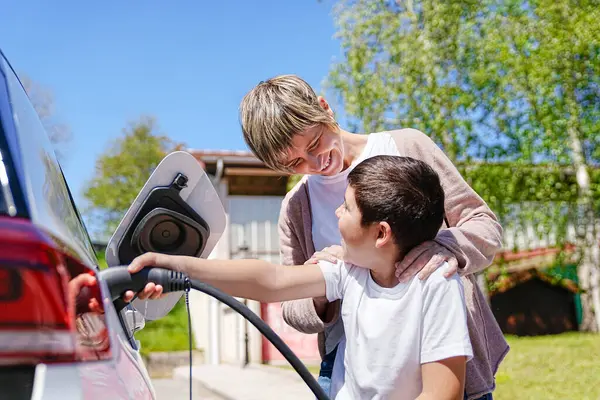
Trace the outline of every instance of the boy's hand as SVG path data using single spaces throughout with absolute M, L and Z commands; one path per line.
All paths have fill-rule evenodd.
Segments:
M 176 261 L 173 256 L 166 255 L 158 253 L 145 253 L 135 258 L 128 267 L 128 271 L 133 274 L 140 271 L 145 267 L 156 266 L 169 269 L 178 270 Z M 161 285 L 156 285 L 153 283 L 148 283 L 143 290 L 138 293 L 138 299 L 142 300 L 151 299 L 159 299 L 165 296 L 162 294 L 163 288 Z M 123 297 L 124 301 L 129 302 L 133 300 L 135 293 L 132 291 L 126 291 Z
M 414 248 L 406 255 L 402 261 L 396 264 L 396 276 L 400 282 L 406 282 L 419 272 L 419 279 L 425 280 L 445 262 L 447 262 L 449 267 L 444 275 L 447 279 L 458 271 L 458 261 L 454 254 L 447 249 L 436 242 L 432 241 L 428 241 Z
M 138 292 L 137 298 L 141 300 L 154 299 L 159 299 L 165 297 L 162 295 L 163 287 L 160 285 L 156 285 L 150 281 L 145 287 L 142 292 Z M 132 291 L 126 291 L 123 297 L 124 301 L 128 303 L 132 301 L 134 298 L 135 293 Z

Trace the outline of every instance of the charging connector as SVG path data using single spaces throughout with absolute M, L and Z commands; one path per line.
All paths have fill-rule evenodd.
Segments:
M 318 400 L 330 400 L 327 395 L 306 367 L 279 336 L 258 316 L 242 303 L 233 297 L 205 283 L 195 280 L 191 280 L 183 273 L 161 268 L 153 267 L 145 268 L 134 274 L 130 274 L 126 266 L 117 266 L 100 271 L 99 278 L 106 281 L 110 292 L 111 300 L 116 304 L 123 302 L 121 298 L 126 291 L 130 290 L 136 293 L 140 291 L 149 283 L 159 284 L 163 286 L 163 293 L 178 291 L 187 291 L 191 288 L 207 294 L 225 304 L 237 312 L 254 326 L 277 348 L 310 388 Z M 191 353 L 190 349 L 190 400 L 191 398 Z M 188 319 L 189 317 L 189 305 L 186 297 L 186 305 L 188 305 Z
M 163 286 L 163 293 L 180 291 L 184 291 L 189 283 L 186 275 L 180 272 L 162 268 L 144 268 L 140 271 L 134 274 L 130 274 L 127 267 L 120 266 L 118 267 L 113 267 L 100 271 L 99 277 L 107 283 L 112 301 L 119 299 L 126 291 L 130 290 L 137 294 L 141 290 L 149 283 Z

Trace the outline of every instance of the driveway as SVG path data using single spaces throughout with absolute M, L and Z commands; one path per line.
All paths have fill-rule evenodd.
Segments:
M 157 400 L 185 400 L 189 399 L 189 381 L 178 379 L 153 379 L 152 382 L 156 392 Z M 192 390 L 193 400 L 226 400 L 208 391 L 202 386 L 196 382 L 194 382 Z

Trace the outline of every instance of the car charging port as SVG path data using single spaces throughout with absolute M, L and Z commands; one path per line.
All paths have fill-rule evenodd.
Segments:
M 281 353 L 300 376 L 314 394 L 318 400 L 329 400 L 329 398 L 306 367 L 281 338 L 258 316 L 242 303 L 231 296 L 212 286 L 197 280 L 191 280 L 183 273 L 156 267 L 148 267 L 134 274 L 130 274 L 126 266 L 117 266 L 100 271 L 99 278 L 107 282 L 111 298 L 115 305 L 123 303 L 121 298 L 126 291 L 130 290 L 137 294 L 150 282 L 163 287 L 163 293 L 178 291 L 186 291 L 186 303 L 188 314 L 188 326 L 190 320 L 189 301 L 187 293 L 191 289 L 197 290 L 206 294 L 229 306 L 259 330 Z M 190 400 L 192 396 L 191 347 L 190 343 Z M 191 326 L 189 334 L 191 343 Z

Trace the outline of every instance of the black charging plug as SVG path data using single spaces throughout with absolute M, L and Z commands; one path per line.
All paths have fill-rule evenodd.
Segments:
M 146 267 L 137 273 L 131 274 L 126 266 L 115 266 L 103 270 L 98 273 L 99 278 L 107 283 L 110 293 L 111 301 L 114 301 L 123 296 L 126 291 L 130 290 L 137 293 L 143 290 L 147 283 L 152 283 L 163 286 L 163 293 L 166 293 L 186 290 L 188 280 L 186 275 L 180 272 L 158 267 Z

